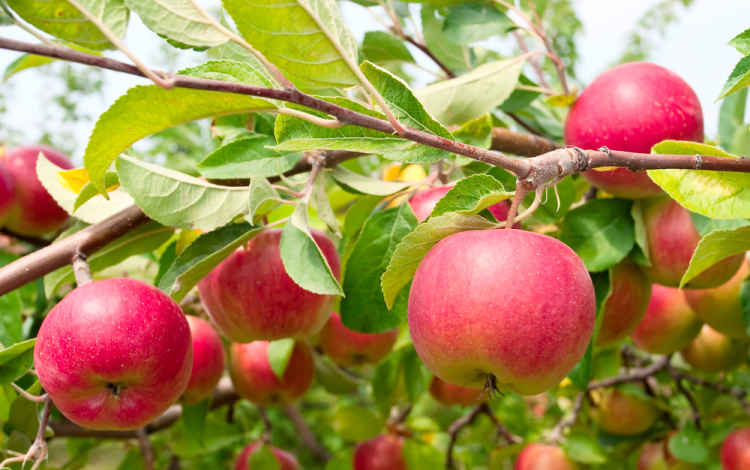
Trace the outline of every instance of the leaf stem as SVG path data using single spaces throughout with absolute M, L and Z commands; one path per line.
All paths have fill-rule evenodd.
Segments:
M 47 38 L 32 28 L 17 20 L 14 17 L 12 20 L 14 24 L 35 37 L 41 41 L 46 45 L 53 47 L 60 47 L 60 45 L 55 43 L 51 40 Z

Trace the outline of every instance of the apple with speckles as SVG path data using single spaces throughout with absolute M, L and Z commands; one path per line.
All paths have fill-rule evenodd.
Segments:
M 744 339 L 731 338 L 716 331 L 708 325 L 704 325 L 699 335 L 684 349 L 680 353 L 685 362 L 695 369 L 703 372 L 712 373 L 731 371 L 747 361 L 750 348 L 750 340 Z
M 437 402 L 445 406 L 474 406 L 486 402 L 490 395 L 474 388 L 460 386 L 448 383 L 434 375 L 429 387 L 429 393 Z
M 750 470 L 750 426 L 733 431 L 725 440 L 722 445 L 720 455 L 721 464 L 723 470 Z
M 182 396 L 182 401 L 186 404 L 196 404 L 210 397 L 223 374 L 225 365 L 225 350 L 220 337 L 208 322 L 195 316 L 186 316 L 190 328 L 193 346 L 193 363 L 190 378 Z
M 0 227 L 3 226 L 10 215 L 14 207 L 16 198 L 15 185 L 14 181 L 10 173 L 4 163 L 0 159 Z
M 676 288 L 666 287 L 654 284 L 652 288 L 651 297 L 647 311 L 643 319 L 631 335 L 632 340 L 638 348 L 653 354 L 672 354 L 688 346 L 700 333 L 703 323 L 694 313 L 685 299 L 684 292 Z
M 279 466 L 279 470 L 300 470 L 300 466 L 295 456 L 292 454 L 276 447 L 272 446 L 267 446 L 278 462 Z M 237 458 L 234 465 L 234 470 L 253 470 L 250 466 L 249 462 L 251 454 L 260 446 L 258 442 L 247 445 Z
M 403 447 L 404 443 L 402 439 L 398 437 L 390 435 L 379 435 L 369 440 L 359 443 L 355 448 L 353 456 L 353 470 L 408 470 L 403 454 Z
M 646 312 L 651 294 L 651 283 L 636 263 L 627 257 L 612 268 L 611 275 L 612 292 L 605 301 L 602 310 L 602 322 L 596 340 L 596 346 L 606 346 L 617 342 L 630 335 L 643 318 Z
M 576 470 L 579 468 L 565 453 L 561 448 L 557 446 L 532 443 L 525 447 L 522 452 L 518 455 L 514 466 L 514 470 Z
M 625 393 L 615 389 L 596 393 L 592 395 L 597 404 L 592 413 L 599 427 L 610 434 L 628 436 L 640 434 L 651 428 L 660 416 L 658 409 L 651 402 L 632 394 Z

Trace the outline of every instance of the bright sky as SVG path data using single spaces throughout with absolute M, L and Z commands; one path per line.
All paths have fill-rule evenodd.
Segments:
M 732 37 L 750 27 L 750 3 L 746 0 L 696 0 L 688 10 L 681 10 L 678 21 L 669 28 L 665 38 L 658 40 L 652 61 L 671 69 L 683 77 L 696 91 L 702 102 L 706 119 L 706 132 L 709 137 L 716 136 L 720 103 L 712 104 L 740 55 L 726 44 Z M 66 132 L 72 135 L 77 149 L 73 156 L 80 164 L 85 144 L 95 122 L 87 120 L 63 124 L 54 116 L 50 116 L 46 104 L 61 88 L 57 81 L 45 77 L 44 69 L 23 72 L 1 85 L 0 91 L 5 97 L 6 113 L 0 116 L 0 138 L 8 137 L 3 127 L 8 125 L 23 132 L 23 142 L 30 143 L 39 138 L 44 128 L 51 132 Z M 581 80 L 587 84 L 621 55 L 627 35 L 641 15 L 661 0 L 575 0 L 575 8 L 584 25 L 584 35 L 579 42 L 581 60 L 578 71 Z M 125 43 L 138 55 L 155 69 L 162 61 L 161 39 L 144 27 L 136 16 L 132 15 Z M 130 87 L 139 84 L 144 84 L 146 80 L 106 71 L 104 96 L 85 100 L 80 106 L 81 110 L 95 118 Z M 342 13 L 359 40 L 366 30 L 383 29 L 363 8 L 348 2 L 342 2 Z M 16 27 L 0 28 L 1 36 L 32 42 L 37 41 Z M 179 67 L 200 63 L 204 58 L 203 54 L 189 52 L 180 55 Z M 0 71 L 18 57 L 17 53 L 0 50 Z M 424 66 L 432 66 L 424 56 L 414 51 L 415 56 Z M 218 5 L 218 0 L 200 0 L 206 8 Z M 108 52 L 107 56 L 127 61 L 120 52 Z

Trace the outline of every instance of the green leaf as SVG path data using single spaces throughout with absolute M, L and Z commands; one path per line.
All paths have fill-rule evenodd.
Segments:
M 267 445 L 260 444 L 251 454 L 248 458 L 248 468 L 255 470 L 280 470 L 281 468 L 279 462 Z
M 151 221 L 122 236 L 87 258 L 91 271 L 95 273 L 120 263 L 132 256 L 152 252 L 165 243 L 175 233 L 173 228 L 164 226 L 155 221 Z M 63 284 L 76 282 L 72 266 L 66 266 L 44 276 L 44 288 L 46 297 L 52 297 Z M 86 227 L 80 223 L 63 233 L 54 241 L 62 240 Z
M 232 17 L 242 35 L 253 47 L 261 52 L 291 80 L 304 87 L 313 88 L 340 87 L 358 84 L 358 80 L 343 58 L 343 53 L 354 62 L 358 57 L 356 40 L 342 19 L 335 0 L 299 0 L 288 2 L 276 0 L 223 0 L 223 6 Z
M 105 190 L 103 179 L 107 169 L 117 156 L 134 143 L 152 134 L 176 125 L 209 117 L 253 111 L 259 109 L 277 108 L 276 104 L 266 99 L 237 94 L 179 88 L 168 90 L 153 85 L 133 87 L 99 117 L 85 152 L 84 164 L 92 183 L 104 194 Z M 201 78 L 208 78 L 271 88 L 267 79 L 249 65 L 230 61 L 212 61 L 197 67 L 184 70 L 180 74 Z
M 589 382 L 592 378 L 594 370 L 594 348 L 596 341 L 596 337 L 603 318 L 601 314 L 603 308 L 606 301 L 612 293 L 611 272 L 607 271 L 592 274 L 592 281 L 594 286 L 596 299 L 596 320 L 594 333 L 591 338 L 586 350 L 583 356 L 570 372 L 567 376 L 578 390 L 584 392 L 588 389 Z
M 383 426 L 381 420 L 371 411 L 361 406 L 349 405 L 344 405 L 337 408 L 333 416 L 332 426 L 335 433 L 346 442 L 355 443 L 364 441 L 373 438 L 379 433 Z
M 405 126 L 420 130 L 449 140 L 454 140 L 453 136 L 428 112 L 406 83 L 386 70 L 366 61 L 361 64 L 360 69 L 373 86 L 382 96 L 399 122 Z M 413 143 L 410 147 L 400 152 L 391 152 L 383 156 L 389 159 L 399 161 L 420 163 L 437 161 L 446 157 L 448 152 L 433 148 Z
M 211 47 L 220 45 L 228 41 L 228 37 L 213 26 L 189 0 L 124 0 L 127 7 L 137 13 L 147 27 L 158 34 L 188 46 Z
M 748 29 L 738 35 L 731 40 L 728 44 L 738 50 L 742 54 L 746 56 L 750 54 L 750 29 Z
M 327 392 L 336 395 L 346 395 L 356 391 L 362 381 L 358 378 L 332 362 L 328 357 L 318 354 L 314 354 L 314 358 L 316 370 L 316 378 Z
M 716 230 L 731 230 L 750 225 L 750 221 L 743 219 L 714 219 L 692 212 L 690 214 L 696 229 L 701 237 L 703 237 Z
M 635 200 L 631 208 L 631 216 L 634 222 L 634 239 L 637 247 L 642 258 L 643 263 L 638 263 L 647 266 L 651 266 L 646 228 L 645 222 L 643 218 L 642 207 L 642 200 Z
M 423 35 L 426 46 L 446 67 L 456 73 L 464 72 L 467 68 L 462 47 L 455 44 L 448 40 L 443 30 L 445 20 L 436 14 L 439 10 L 432 8 L 427 4 L 423 4 L 421 10 L 421 20 L 423 28 Z
M 585 434 L 573 432 L 561 442 L 561 446 L 565 452 L 572 460 L 586 464 L 604 464 L 607 460 L 607 455 L 595 439 Z
M 7 4 L 23 19 L 37 28 L 64 41 L 82 46 L 92 50 L 114 49 L 114 46 L 96 26 L 66 0 L 7 0 Z M 123 39 L 128 23 L 129 13 L 122 0 L 78 0 L 81 6 L 102 21 L 118 39 Z
M 743 89 L 739 92 L 731 95 L 725 98 L 720 108 L 718 138 L 721 144 L 724 149 L 731 152 L 731 146 L 738 128 L 743 127 L 747 128 L 748 126 L 744 125 L 744 118 L 746 109 L 747 93 L 747 89 Z
M 681 430 L 669 440 L 668 449 L 677 459 L 690 463 L 699 464 L 707 462 L 709 455 L 709 450 L 701 433 L 692 422 L 687 422 Z
M 179 302 L 198 282 L 238 248 L 260 232 L 261 228 L 244 222 L 230 224 L 201 235 L 191 243 L 180 253 L 160 280 L 157 287 Z
M 381 363 L 377 365 L 373 374 L 371 382 L 372 388 L 372 397 L 382 414 L 388 414 L 392 405 L 396 402 L 398 384 L 402 369 L 401 350 L 388 355 Z
M 353 449 L 345 449 L 339 454 L 334 457 L 327 462 L 323 470 L 353 470 L 352 464 L 353 458 Z
M 433 84 L 415 92 L 416 96 L 421 100 L 427 110 L 438 120 L 446 125 L 459 124 L 478 117 L 496 108 L 509 98 L 519 80 L 520 73 L 524 64 L 524 60 L 511 59 L 486 63 L 459 77 Z
M 403 456 L 409 470 L 434 470 L 440 468 L 444 468 L 443 454 L 426 442 L 414 438 L 410 438 L 405 441 L 403 448 Z
M 181 418 L 189 435 L 203 448 L 205 430 L 207 417 L 210 406 L 210 398 L 193 405 L 182 405 L 182 411 Z
M 426 391 L 430 383 L 431 375 L 417 354 L 413 346 L 408 346 L 403 353 L 404 382 L 408 398 L 411 403 L 415 403 L 420 396 Z
M 673 198 L 683 206 L 688 209 L 708 217 L 720 219 L 731 218 L 750 218 L 750 174 L 746 173 L 717 171 L 670 170 L 649 170 L 648 175 Z M 653 146 L 652 153 L 661 154 L 704 155 L 728 158 L 738 158 L 712 146 L 691 142 L 665 141 Z
M 88 181 L 81 189 L 75 200 L 73 211 L 77 211 L 81 206 L 99 194 L 98 190 Z M 108 188 L 119 186 L 119 178 L 115 172 L 107 172 L 105 176 L 105 187 Z
M 239 214 L 247 210 L 249 195 L 248 188 L 220 186 L 157 165 L 146 163 L 122 154 L 117 160 L 116 167 L 122 185 L 134 199 L 137 205 L 151 218 L 165 225 L 186 229 L 211 230 L 229 223 Z
M 3 77 L 3 81 L 7 81 L 12 76 L 24 70 L 41 66 L 58 60 L 58 59 L 30 54 L 23 54 L 6 67 Z M 101 53 L 92 51 L 82 47 L 70 44 L 66 44 L 67 47 L 70 47 L 76 50 L 92 54 L 93 55 L 101 56 Z M 3 13 L 0 8 L 0 19 Z
M 750 85 L 750 56 L 745 56 L 737 63 L 734 69 L 728 78 L 717 99 L 715 100 L 717 101 Z
M 739 294 L 743 317 L 748 335 L 750 335 L 750 280 L 746 279 L 741 285 Z
M 540 96 L 540 92 L 521 89 L 515 89 L 511 94 L 507 100 L 500 105 L 500 109 L 505 112 L 518 112 L 532 103 L 536 98 Z M 519 84 L 534 87 L 538 87 L 538 84 L 527 78 L 524 74 L 519 75 Z
M 252 177 L 249 191 L 248 212 L 246 219 L 255 223 L 261 220 L 267 214 L 280 206 L 280 196 L 276 190 L 268 181 L 267 179 L 259 176 Z
M 513 196 L 513 192 L 506 192 L 502 184 L 493 177 L 485 174 L 476 174 L 458 181 L 438 202 L 431 213 L 431 217 L 436 217 L 451 212 L 456 212 L 462 214 L 477 214 L 495 204 Z
M 357 199 L 347 211 L 343 231 L 343 236 L 349 239 L 356 235 L 370 216 L 372 212 L 379 204 L 383 199 L 383 197 L 375 196 L 368 196 Z
M 691 259 L 688 269 L 682 278 L 680 286 L 681 287 L 710 267 L 716 263 L 730 256 L 750 250 L 750 226 L 746 226 L 735 229 L 719 230 L 713 231 L 701 239 Z
M 317 178 L 314 184 L 314 190 L 312 200 L 311 199 L 313 206 L 316 211 L 318 216 L 337 237 L 341 238 L 341 233 L 338 220 L 327 194 L 325 184 L 325 179 L 322 174 L 321 177 Z
M 491 114 L 487 113 L 479 117 L 466 122 L 458 129 L 452 132 L 453 136 L 460 142 L 469 145 L 485 149 L 489 149 L 492 144 L 492 131 L 493 127 Z M 459 156 L 472 162 L 475 160 L 465 157 Z
M 606 270 L 618 263 L 632 250 L 635 242 L 635 233 L 634 222 L 630 215 L 631 201 L 616 199 L 598 199 L 590 202 L 569 212 L 564 220 L 560 239 L 574 250 L 581 258 L 589 271 L 593 272 Z
M 466 3 L 449 7 L 443 28 L 444 35 L 452 44 L 463 45 L 468 45 L 472 43 L 481 41 L 515 28 L 514 23 L 506 15 L 489 4 L 471 3 Z
M 237 139 L 223 145 L 211 153 L 203 160 L 196 165 L 196 170 L 203 176 L 210 179 L 225 179 L 248 178 L 255 176 L 269 177 L 281 174 L 293 168 L 303 154 L 299 153 L 280 152 L 269 148 L 277 143 L 272 136 L 258 135 L 252 137 Z
M 285 372 L 289 363 L 295 344 L 295 339 L 284 339 L 270 342 L 268 348 L 268 358 L 271 368 L 278 379 L 283 381 Z
M 335 167 L 331 172 L 331 176 L 342 186 L 357 193 L 370 195 L 383 196 L 387 196 L 396 193 L 414 185 L 414 182 L 405 182 L 385 181 L 360 175 L 349 170 L 339 165 Z
M 6 11 L 7 6 L 0 4 L 0 26 L 9 26 L 14 25 L 13 19 L 15 19 L 10 15 L 9 11 Z
M 338 295 L 344 296 L 344 292 L 333 274 L 325 257 L 315 242 L 310 232 L 308 218 L 308 204 L 300 202 L 283 228 L 280 246 L 281 257 L 287 274 L 302 288 L 311 292 L 319 294 Z
M 495 224 L 478 215 L 469 215 L 454 213 L 449 213 L 436 217 L 431 217 L 403 239 L 396 249 L 386 271 L 381 278 L 381 285 L 387 306 L 392 308 L 399 292 L 411 281 L 420 263 L 429 250 L 439 241 L 453 234 L 470 230 L 479 230 L 495 228 Z
M 391 34 L 381 31 L 370 31 L 365 33 L 361 51 L 360 51 L 365 60 L 378 64 L 417 63 L 402 40 Z
M 369 333 L 381 333 L 395 328 L 406 319 L 407 309 L 408 291 L 404 290 L 388 309 L 378 281 L 381 279 L 398 244 L 417 227 L 418 222 L 409 205 L 402 205 L 376 213 L 367 220 L 346 265 L 343 287 L 347 296 L 340 301 L 340 313 L 343 324 L 354 331 Z
M 157 274 L 153 282 L 154 286 L 158 286 L 166 273 L 170 268 L 178 256 L 176 250 L 177 252 L 177 240 L 174 240 L 165 248 L 159 259 L 159 269 Z
M 0 385 L 6 385 L 16 380 L 27 372 L 33 365 L 33 350 L 36 339 L 31 339 L 14 345 L 4 350 L 0 351 Z
M 22 433 L 32 441 L 35 439 L 39 426 L 37 407 L 37 403 L 26 399 L 16 399 L 11 403 L 8 420 L 3 425 L 3 432 L 8 436 L 15 430 Z M 30 387 L 26 388 L 27 392 L 35 396 L 40 396 L 42 389 L 40 382 L 37 379 Z

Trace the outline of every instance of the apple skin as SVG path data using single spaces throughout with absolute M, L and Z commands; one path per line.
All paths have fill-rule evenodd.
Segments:
M 514 466 L 514 470 L 577 470 L 579 467 L 570 459 L 569 459 L 561 448 L 556 446 L 533 443 L 524 448 L 517 458 Z
M 697 289 L 685 290 L 686 299 L 698 317 L 718 332 L 733 338 L 744 339 L 749 339 L 743 315 L 743 309 L 740 298 L 740 288 L 742 283 L 750 274 L 750 264 L 745 260 L 735 275 L 728 281 L 721 286 L 710 289 Z
M 16 198 L 16 190 L 14 181 L 10 173 L 4 164 L 0 160 L 0 227 L 3 226 L 13 210 Z
M 182 394 L 190 377 L 193 353 L 190 329 L 184 314 L 177 303 L 157 288 L 140 281 L 123 278 L 96 281 L 76 288 L 51 310 L 40 328 L 34 352 L 34 364 L 42 386 L 63 415 L 84 428 L 96 430 L 133 430 L 143 427 L 167 410 Z M 118 399 L 113 390 L 117 385 L 121 386 Z
M 592 335 L 595 319 L 595 305 L 593 284 L 581 260 L 569 247 L 551 237 L 527 231 L 502 229 L 456 233 L 442 240 L 431 249 L 418 267 L 411 288 L 408 305 L 408 323 L 414 347 L 427 368 L 444 381 L 465 387 L 482 388 L 493 375 L 499 388 L 510 390 L 522 395 L 536 395 L 558 384 L 584 354 Z
M 600 428 L 611 434 L 626 436 L 638 435 L 651 428 L 660 416 L 658 409 L 652 404 L 636 396 L 623 393 L 617 389 L 597 394 L 598 406 L 593 413 L 594 418 Z
M 750 427 L 746 427 L 732 432 L 725 440 L 721 448 L 720 458 L 723 470 L 750 470 Z
M 602 311 L 602 321 L 596 341 L 596 346 L 606 346 L 617 342 L 630 335 L 643 318 L 646 312 L 651 294 L 651 283 L 635 262 L 626 257 L 625 259 L 612 268 L 612 292 L 605 302 Z
M 293 454 L 269 445 L 268 447 L 276 458 L 279 463 L 279 470 L 300 470 L 301 468 L 296 458 Z M 235 461 L 234 470 L 252 470 L 249 465 L 249 459 L 251 454 L 258 448 L 259 444 L 258 442 L 246 445 Z
M 353 470 L 409 470 L 403 456 L 403 440 L 395 436 L 387 435 L 379 435 L 369 440 L 359 443 L 355 448 L 353 456 Z
M 333 312 L 326 324 L 320 332 L 318 345 L 322 350 L 335 364 L 345 367 L 378 363 L 390 353 L 398 337 L 399 332 L 398 328 L 383 333 L 371 334 L 355 332 L 345 327 L 341 320 L 340 314 Z
M 246 248 L 239 248 L 197 284 L 200 297 L 210 318 L 220 331 L 237 344 L 260 340 L 270 341 L 287 338 L 302 339 L 316 334 L 328 320 L 336 296 L 315 294 L 300 287 L 286 273 L 280 254 L 281 229 L 266 229 L 250 240 Z M 341 269 L 339 257 L 333 244 L 322 232 L 312 229 L 311 233 L 324 255 L 335 277 L 340 280 Z
M 603 146 L 616 150 L 650 154 L 652 146 L 664 140 L 704 141 L 704 126 L 702 110 L 698 97 L 689 85 L 676 74 L 658 65 L 642 62 L 631 62 L 613 68 L 598 76 L 580 95 L 571 109 L 566 120 L 564 133 L 566 145 L 594 151 Z M 612 171 L 589 171 L 582 174 L 594 186 L 617 197 L 632 199 L 638 199 L 658 194 L 663 191 L 650 179 L 645 171 L 635 173 L 623 168 L 619 168 Z
M 247 344 L 231 343 L 230 350 L 229 370 L 232 381 L 239 396 L 259 406 L 284 406 L 298 400 L 311 388 L 315 374 L 314 362 L 310 346 L 306 342 L 297 341 L 286 369 L 283 376 L 283 381 L 278 378 L 272 369 L 268 359 L 268 352 L 269 342 L 263 341 L 257 341 Z
M 693 368 L 702 372 L 713 373 L 732 370 L 746 362 L 750 348 L 750 341 L 741 339 L 733 339 L 718 332 L 708 325 L 704 325 L 699 335 L 684 349 L 680 353 L 683 359 Z
M 445 406 L 452 406 L 456 405 L 465 406 L 475 406 L 487 401 L 490 395 L 474 388 L 464 387 L 448 383 L 434 375 L 429 387 L 429 393 L 437 402 Z
M 6 228 L 15 234 L 30 236 L 40 236 L 56 231 L 62 227 L 69 218 L 69 214 L 62 209 L 42 185 L 37 176 L 36 169 L 37 160 L 40 152 L 44 154 L 46 158 L 56 165 L 66 170 L 72 169 L 73 165 L 67 156 L 53 148 L 42 145 L 19 147 L 7 151 L 0 159 L 5 164 L 15 183 L 15 194 L 16 202 L 5 224 Z
M 663 195 L 644 200 L 642 207 L 648 243 L 651 266 L 641 266 L 644 273 L 655 283 L 671 287 L 678 287 L 683 276 L 689 267 L 690 261 L 701 239 L 689 211 L 667 195 Z M 688 282 L 685 287 L 702 289 L 716 287 L 728 281 L 739 269 L 744 259 L 744 254 L 740 253 L 721 260 Z
M 672 432 L 669 438 L 662 441 L 646 444 L 643 448 L 637 462 L 636 470 L 701 470 L 703 467 L 679 460 L 670 453 L 668 449 L 668 443 L 676 432 Z
M 189 405 L 198 403 L 211 396 L 223 373 L 225 366 L 225 353 L 223 344 L 219 336 L 210 324 L 203 319 L 193 316 L 186 316 L 192 336 L 193 352 L 193 364 L 189 381 L 182 395 L 182 402 Z
M 699 334 L 703 324 L 688 305 L 684 295 L 684 291 L 655 284 L 652 288 L 651 297 L 647 311 L 643 319 L 631 335 L 632 340 L 638 348 L 653 354 L 672 354 L 688 346 Z
M 446 195 L 453 185 L 449 185 L 418 191 L 409 201 L 412 210 L 420 223 L 428 218 L 438 202 L 442 197 Z M 507 199 L 489 207 L 488 210 L 496 217 L 498 221 L 506 221 L 510 207 L 510 203 Z M 520 222 L 513 225 L 513 229 L 521 229 Z

